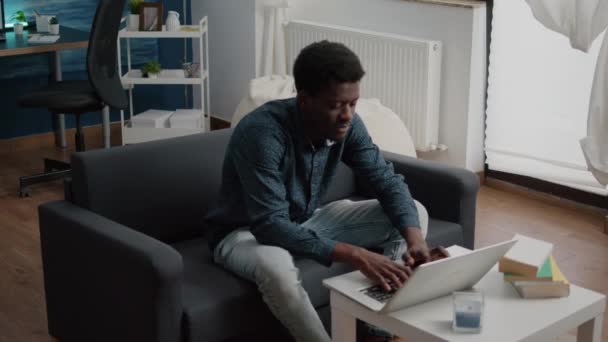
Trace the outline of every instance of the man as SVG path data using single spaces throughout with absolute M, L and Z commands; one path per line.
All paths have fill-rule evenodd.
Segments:
M 401 287 L 411 273 L 411 264 L 429 261 L 429 251 L 421 232 L 419 214 L 428 222 L 428 217 L 423 207 L 412 199 L 402 176 L 394 174 L 392 164 L 385 161 L 369 136 L 362 121 L 354 111 L 359 95 L 359 85 L 364 73 L 358 57 L 342 44 L 323 41 L 304 48 L 296 59 L 293 72 L 297 91 L 297 98 L 270 102 L 260 107 L 243 118 L 234 130 L 225 156 L 220 199 L 216 208 L 209 213 L 208 220 L 219 227 L 211 240 L 215 261 L 238 275 L 255 282 L 271 311 L 285 326 L 298 342 L 331 341 L 299 280 L 293 257 L 312 258 L 325 265 L 337 261 L 351 264 L 371 279 L 381 284 L 388 290 L 392 286 Z M 341 200 L 322 206 L 320 202 L 341 160 L 374 189 L 378 199 L 359 201 Z M 368 251 L 373 247 L 382 248 L 384 255 Z M 384 335 L 379 330 L 370 327 L 371 335 Z M 394 262 L 403 255 L 405 265 Z M 403 252 L 403 242 L 407 242 L 407 249 Z

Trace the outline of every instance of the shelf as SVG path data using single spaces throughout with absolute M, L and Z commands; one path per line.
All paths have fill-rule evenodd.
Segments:
M 210 120 L 209 115 L 209 82 L 208 47 L 208 24 L 207 17 L 203 17 L 196 25 L 181 26 L 186 31 L 168 32 L 164 25 L 162 31 L 129 31 L 125 28 L 119 30 L 117 41 L 118 48 L 117 53 L 117 59 L 118 69 L 121 73 L 121 81 L 124 89 L 128 90 L 129 98 L 129 114 L 125 117 L 125 111 L 121 110 L 121 128 L 123 144 L 132 144 L 162 139 L 177 137 L 209 131 Z M 199 122 L 200 128 L 164 128 L 142 127 L 131 127 L 131 121 L 125 118 L 133 118 L 134 89 L 136 85 L 200 85 L 200 88 L 192 86 L 192 91 L 200 92 L 200 111 L 203 116 Z M 143 77 L 140 69 L 132 66 L 132 44 L 129 43 L 131 38 L 148 38 L 152 39 L 163 38 L 172 38 L 195 39 L 199 41 L 200 54 L 195 62 L 200 66 L 200 76 L 187 78 L 184 74 L 184 70 L 173 64 L 174 69 L 163 69 L 156 78 Z M 123 59 L 121 53 L 126 42 L 126 65 L 121 64 Z M 121 19 L 121 24 L 127 24 L 127 17 Z M 181 52 L 181 48 L 173 52 Z
M 129 31 L 125 28 L 120 30 L 118 36 L 120 38 L 200 38 L 201 32 L 199 25 L 192 25 L 184 26 L 193 29 L 193 31 L 185 31 L 171 32 L 167 31 L 163 24 L 163 31 Z
M 127 123 L 123 127 L 123 144 L 131 144 L 144 142 L 162 139 L 166 139 L 204 132 L 203 128 L 196 129 L 178 128 L 158 128 L 136 127 L 130 127 Z
M 190 78 L 185 78 L 183 69 L 164 69 L 157 78 L 148 78 L 142 76 L 141 70 L 132 70 L 121 77 L 122 83 L 126 85 L 135 84 L 201 84 L 203 80 L 207 77 L 207 70 L 202 75 L 202 77 Z

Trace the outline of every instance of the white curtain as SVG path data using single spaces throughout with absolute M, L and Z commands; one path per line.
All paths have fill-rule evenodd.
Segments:
M 600 38 L 590 44 L 587 53 L 572 49 L 567 38 L 550 30 L 537 21 L 525 0 L 495 0 L 493 16 L 488 87 L 488 101 L 486 129 L 486 161 L 490 169 L 529 176 L 603 195 L 608 195 L 607 187 L 600 184 L 588 169 L 579 141 L 587 135 L 587 118 L 590 106 L 589 100 L 601 43 Z M 553 12 L 551 25 L 565 27 L 567 11 Z M 601 32 L 597 26 L 591 26 L 591 32 Z M 546 0 L 550 4 L 558 0 Z M 582 41 L 578 35 L 576 42 Z
M 260 76 L 279 75 L 287 75 L 286 43 L 285 39 L 284 24 L 287 19 L 288 2 L 286 0 L 271 4 L 266 4 L 264 11 L 264 29 L 263 33 L 261 65 Z
M 587 52 L 595 39 L 605 30 L 608 23 L 608 0 L 527 0 L 535 17 L 548 28 L 564 35 L 570 39 L 571 47 Z M 608 184 L 608 87 L 606 83 L 608 79 L 608 35 L 605 35 L 597 62 L 589 106 L 587 129 L 587 136 L 580 141 L 588 167 L 598 181 L 604 185 Z

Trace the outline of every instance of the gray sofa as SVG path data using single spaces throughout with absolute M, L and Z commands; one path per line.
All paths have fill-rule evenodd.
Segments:
M 41 241 L 49 332 L 61 341 L 137 341 L 152 342 L 205 341 L 276 340 L 285 332 L 265 306 L 254 285 L 227 272 L 213 263 L 205 238 L 204 215 L 216 196 L 219 188 L 223 156 L 231 131 L 227 129 L 213 132 L 104 150 L 95 150 L 74 154 L 72 158 L 72 181 L 66 183 L 66 200 L 46 203 L 39 207 Z M 426 206 L 431 216 L 427 240 L 430 246 L 458 244 L 473 248 L 476 198 L 479 186 L 476 175 L 466 170 L 447 167 L 436 163 L 385 153 L 386 158 L 394 162 L 396 171 L 404 175 L 414 197 Z M 348 271 L 348 265 L 337 263 L 328 268 L 310 260 L 297 260 L 303 283 L 325 323 L 329 325 L 328 292 L 321 284 L 322 279 Z M 348 197 L 364 197 L 368 195 L 347 167 L 342 167 L 325 201 Z

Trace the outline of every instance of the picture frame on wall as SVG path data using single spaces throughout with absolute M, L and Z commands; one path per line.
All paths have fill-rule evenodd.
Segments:
M 144 2 L 140 11 L 140 26 L 140 31 L 162 31 L 163 21 L 163 7 L 161 2 L 157 2 L 153 3 L 149 2 Z

